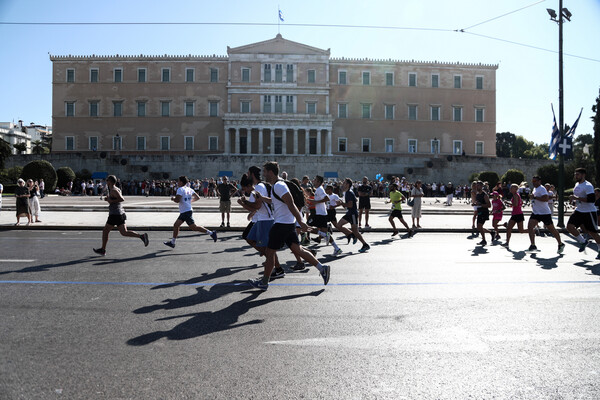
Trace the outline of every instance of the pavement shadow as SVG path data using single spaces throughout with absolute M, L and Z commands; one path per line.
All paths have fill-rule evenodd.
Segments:
M 116 258 L 112 259 L 102 258 L 102 261 L 93 264 L 96 266 L 108 265 L 113 264 L 118 264 L 126 262 L 137 261 L 152 259 L 156 259 L 166 257 L 176 256 L 193 255 L 206 254 L 207 252 L 181 253 L 176 253 L 171 250 L 159 250 L 157 251 L 138 256 L 126 258 Z M 97 260 L 100 257 L 96 257 Z
M 488 249 L 483 246 L 479 245 L 473 249 L 472 252 L 471 256 L 479 256 L 484 254 L 488 254 Z
M 513 257 L 514 260 L 520 260 L 524 259 L 524 258 L 527 253 L 524 251 L 514 251 L 509 248 L 507 248 L 507 251 L 511 253 Z
M 551 258 L 544 258 L 538 257 L 538 255 L 534 253 L 530 255 L 530 258 L 534 259 L 539 266 L 543 269 L 550 270 L 558 267 L 557 263 L 559 259 L 561 259 L 564 255 L 565 254 L 561 254 Z
M 19 273 L 42 272 L 46 272 L 54 268 L 58 268 L 63 267 L 87 263 L 96 260 L 98 256 L 90 256 L 80 259 L 67 261 L 60 263 L 50 263 L 34 266 L 30 266 L 23 268 L 19 270 L 1 271 L 0 275 L 3 275 L 13 273 Z
M 468 237 L 467 235 L 467 239 L 472 240 L 479 238 L 479 232 L 477 231 L 472 232 Z
M 244 245 L 246 246 L 227 248 L 221 251 L 213 252 L 211 253 L 213 254 L 228 253 L 232 253 L 246 251 L 250 249 L 252 249 L 252 247 L 248 245 Z
M 255 269 L 259 267 L 255 263 L 254 265 L 248 266 L 232 267 L 220 268 L 211 273 L 203 273 L 199 276 L 183 281 L 178 281 L 170 283 L 160 285 L 152 287 L 151 290 L 160 289 L 164 289 L 178 286 L 183 285 L 191 285 L 213 280 L 225 277 L 230 276 L 239 272 Z
M 238 322 L 240 317 L 252 309 L 258 307 L 274 302 L 292 300 L 304 297 L 316 297 L 325 291 L 323 289 L 309 293 L 267 298 L 258 300 L 256 299 L 264 292 L 256 291 L 252 292 L 242 300 L 238 301 L 223 309 L 213 312 L 201 312 L 161 318 L 156 321 L 165 321 L 185 318 L 189 319 L 177 325 L 168 331 L 157 331 L 142 335 L 128 340 L 127 344 L 133 346 L 143 346 L 154 342 L 162 338 L 166 338 L 170 340 L 186 340 L 210 334 L 229 330 L 249 325 L 259 324 L 265 321 L 261 319 L 255 319 L 241 323 Z
M 593 262 L 585 260 L 581 261 L 573 264 L 576 266 L 584 268 L 591 272 L 592 275 L 596 275 L 600 276 L 600 263 L 593 264 Z

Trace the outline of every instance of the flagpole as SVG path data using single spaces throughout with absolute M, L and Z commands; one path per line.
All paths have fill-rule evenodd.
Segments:
M 278 27 L 278 34 L 280 34 L 280 7 L 278 3 L 278 11 L 277 15 Z
M 559 12 L 558 14 L 559 18 L 558 22 L 559 28 L 559 126 L 560 142 L 562 142 L 564 138 L 564 104 L 563 81 L 563 9 L 562 5 L 563 1 L 559 0 Z M 564 156 L 562 151 L 559 151 L 558 185 L 558 190 L 559 194 L 558 198 L 559 202 L 558 217 L 558 222 L 557 226 L 564 229 L 564 193 L 565 187 L 564 164 Z

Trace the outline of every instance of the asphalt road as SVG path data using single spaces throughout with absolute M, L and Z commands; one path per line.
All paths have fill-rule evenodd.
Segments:
M 0 241 L 0 399 L 494 399 L 598 399 L 600 392 L 600 264 L 593 249 L 581 254 L 568 238 L 565 255 L 558 256 L 553 238 L 538 238 L 539 253 L 525 253 L 528 243 L 526 235 L 515 235 L 511 252 L 499 246 L 476 247 L 478 239 L 462 234 L 419 233 L 413 239 L 391 239 L 388 233 L 367 233 L 373 249 L 365 254 L 356 253 L 360 245 L 341 245 L 345 255 L 336 259 L 327 256 L 332 248 L 319 246 L 319 259 L 326 259 L 332 268 L 331 282 L 325 287 L 314 267 L 304 272 L 290 272 L 263 293 L 251 289 L 244 281 L 259 276 L 261 259 L 233 233 L 222 234 L 217 244 L 203 237 L 185 232 L 173 251 L 162 244 L 168 232 L 153 232 L 148 249 L 137 239 L 126 239 L 113 232 L 106 257 L 95 256 L 90 249 L 100 243 L 100 232 L 2 231 Z M 281 261 L 293 266 L 290 253 L 280 252 Z

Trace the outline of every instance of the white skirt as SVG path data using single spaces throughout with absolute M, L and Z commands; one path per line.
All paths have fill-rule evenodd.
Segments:
M 37 196 L 35 196 L 28 199 L 30 211 L 33 216 L 38 217 L 41 211 L 40 204 Z

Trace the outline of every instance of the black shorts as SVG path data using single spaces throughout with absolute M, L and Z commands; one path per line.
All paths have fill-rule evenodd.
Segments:
M 587 231 L 593 233 L 598 231 L 597 222 L 597 212 L 584 212 L 574 211 L 570 217 L 568 223 L 576 226 L 577 227 L 584 226 Z
M 545 226 L 553 225 L 552 214 L 531 214 L 530 219 L 530 221 L 533 220 L 540 222 L 543 222 Z
M 482 207 L 477 209 L 477 224 L 484 224 L 488 219 L 489 221 L 489 209 L 484 207 Z
M 289 248 L 293 244 L 299 244 L 298 236 L 296 232 L 296 224 L 290 224 L 274 223 L 270 230 L 269 235 L 269 239 L 267 247 L 273 250 L 277 250 L 282 249 L 285 243 Z
M 193 225 L 196 223 L 195 222 L 192 216 L 193 212 L 194 211 L 186 211 L 188 212 L 180 213 L 180 214 L 177 219 L 188 224 L 189 225 Z
M 402 220 L 403 219 L 402 212 L 401 210 L 394 209 L 391 214 L 391 218 L 397 218 Z
M 328 220 L 327 219 L 327 215 L 316 215 L 316 214 L 311 216 L 307 222 L 308 225 L 319 228 L 326 228 Z
M 515 222 L 516 223 L 523 222 L 525 220 L 524 215 L 525 214 L 514 214 L 516 215 L 511 215 L 510 220 Z
M 246 240 L 245 239 L 247 238 L 250 231 L 254 225 L 254 222 L 250 222 L 245 229 L 242 234 L 242 239 Z
M 348 222 L 352 225 L 357 225 L 358 223 L 358 213 L 356 212 L 348 212 L 340 219 L 342 219 Z
M 336 209 L 328 209 L 327 212 L 327 221 L 330 222 L 337 222 L 336 214 Z
M 119 226 L 125 224 L 126 218 L 126 214 L 120 214 L 122 215 L 114 214 L 109 214 L 106 224 L 108 225 L 115 226 Z
M 364 197 L 359 197 L 359 204 L 358 208 L 361 209 L 371 209 L 370 197 L 366 196 Z

